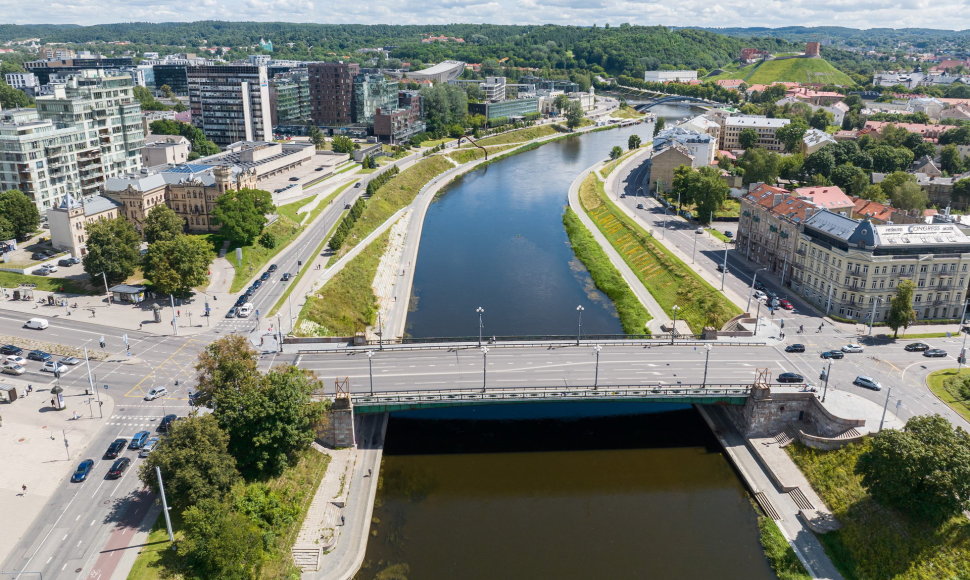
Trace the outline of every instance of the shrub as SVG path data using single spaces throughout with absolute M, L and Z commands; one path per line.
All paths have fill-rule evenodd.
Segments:
M 259 244 L 268 249 L 275 248 L 278 242 L 276 236 L 269 232 L 265 232 L 259 236 Z

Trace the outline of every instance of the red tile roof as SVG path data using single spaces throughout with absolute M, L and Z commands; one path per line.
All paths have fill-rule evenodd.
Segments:
M 819 187 L 805 187 L 796 189 L 794 193 L 799 197 L 806 198 L 814 202 L 818 207 L 831 210 L 843 208 L 852 208 L 854 205 L 851 199 L 837 186 L 823 186 Z

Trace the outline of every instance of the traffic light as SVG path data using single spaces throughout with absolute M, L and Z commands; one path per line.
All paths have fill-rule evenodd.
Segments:
M 823 381 L 827 379 L 827 372 L 824 368 L 819 375 L 819 380 L 823 380 Z

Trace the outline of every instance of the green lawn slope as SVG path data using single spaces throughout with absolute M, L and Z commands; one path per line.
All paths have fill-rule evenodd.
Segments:
M 792 58 L 781 60 L 773 60 L 752 64 L 736 70 L 728 71 L 714 77 L 713 80 L 728 79 L 742 79 L 748 84 L 769 84 L 775 82 L 793 82 L 831 84 L 850 86 L 854 84 L 852 79 L 822 58 Z

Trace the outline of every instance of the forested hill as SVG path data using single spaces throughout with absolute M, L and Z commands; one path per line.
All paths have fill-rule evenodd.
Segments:
M 731 62 L 743 47 L 755 47 L 773 51 L 792 50 L 796 46 L 777 38 L 743 38 L 718 34 L 704 30 L 622 25 L 616 27 L 534 26 L 512 26 L 467 24 L 402 26 L 202 21 L 190 23 L 124 23 L 88 26 L 24 25 L 0 25 L 0 42 L 39 37 L 42 42 L 81 43 L 123 41 L 133 43 L 116 49 L 135 51 L 163 47 L 180 47 L 191 53 L 201 46 L 252 46 L 262 37 L 273 41 L 277 58 L 324 59 L 351 54 L 358 48 L 392 45 L 392 57 L 413 61 L 430 62 L 451 58 L 472 62 L 506 59 L 505 65 L 560 69 L 583 68 L 612 75 L 625 74 L 638 78 L 644 70 L 665 67 L 697 69 L 713 69 Z M 432 34 L 463 38 L 465 43 L 421 43 L 421 37 Z
M 949 30 L 917 28 L 876 28 L 864 30 L 834 26 L 811 27 L 791 26 L 776 28 L 753 27 L 745 28 L 706 28 L 702 30 L 738 37 L 773 37 L 794 42 L 819 41 L 847 47 L 862 48 L 875 48 L 892 51 L 899 48 L 901 44 L 908 44 L 918 48 L 923 47 L 928 49 L 939 48 L 946 45 L 957 50 L 970 50 L 970 30 L 957 31 Z

